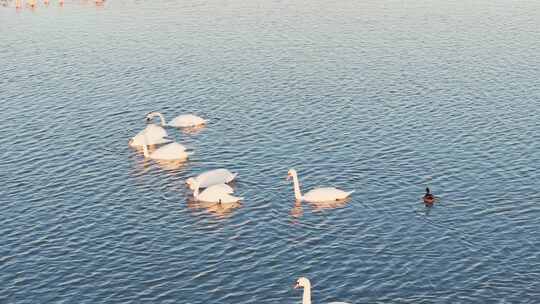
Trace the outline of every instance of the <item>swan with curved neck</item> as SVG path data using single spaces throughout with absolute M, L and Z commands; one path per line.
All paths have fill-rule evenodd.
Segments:
M 172 142 L 157 149 L 151 153 L 150 153 L 146 144 L 143 145 L 143 153 L 146 158 L 150 158 L 156 160 L 174 161 L 187 159 L 191 153 L 186 152 L 186 148 L 182 145 L 176 142 Z M 148 142 L 146 133 L 143 137 L 144 137 L 145 142 Z
M 161 144 L 170 143 L 172 140 L 166 138 L 168 135 L 165 129 L 161 127 L 154 124 L 148 124 L 145 129 L 142 130 L 129 140 L 128 144 L 132 147 L 141 147 L 145 145 L 157 145 Z
M 215 169 L 213 170 L 207 171 L 200 174 L 195 177 L 191 177 L 186 180 L 186 183 L 191 190 L 194 190 L 194 184 L 196 179 L 199 183 L 199 188 L 206 188 L 213 185 L 217 184 L 228 183 L 232 182 L 236 177 L 238 173 L 233 173 L 226 169 Z
M 294 290 L 295 289 L 303 288 L 303 293 L 302 304 L 311 304 L 311 285 L 310 280 L 304 277 L 299 277 L 301 278 L 298 278 L 294 286 Z M 327 304 L 347 304 L 349 303 L 341 302 L 331 302 Z
M 232 195 L 233 189 L 229 186 L 225 184 L 218 184 L 210 186 L 200 193 L 199 192 L 199 182 L 195 180 L 194 185 L 194 189 L 193 196 L 196 201 L 210 203 L 229 204 L 236 203 L 242 200 L 242 197 L 236 197 Z
M 354 191 L 347 192 L 333 187 L 318 188 L 310 190 L 306 194 L 302 195 L 300 188 L 298 177 L 296 170 L 290 169 L 288 172 L 287 180 L 293 178 L 293 183 L 295 198 L 298 201 L 304 201 L 316 203 L 319 202 L 328 202 L 341 200 L 345 199 L 351 195 Z
M 148 113 L 146 117 L 147 121 L 151 121 L 156 116 L 160 118 L 161 126 L 168 126 L 178 128 L 183 128 L 194 127 L 204 125 L 208 122 L 201 117 L 191 114 L 180 115 L 176 117 L 168 124 L 163 114 L 156 111 Z

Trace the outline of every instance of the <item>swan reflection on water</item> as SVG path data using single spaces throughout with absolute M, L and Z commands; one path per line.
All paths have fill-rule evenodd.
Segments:
M 182 132 L 188 134 L 193 135 L 197 134 L 201 132 L 205 129 L 206 129 L 206 125 L 199 125 L 201 126 L 197 126 L 184 128 L 181 130 Z
M 334 201 L 324 202 L 316 202 L 318 203 L 310 202 L 304 204 L 310 205 L 313 212 L 321 212 L 325 210 L 342 208 L 346 206 L 350 202 L 351 198 L 346 198 L 346 199 Z M 301 201 L 296 200 L 290 212 L 291 216 L 295 218 L 299 218 L 303 216 L 304 212 L 303 206 Z
M 188 208 L 196 212 L 204 209 L 211 214 L 219 218 L 226 218 L 232 215 L 234 210 L 239 208 L 243 205 L 239 202 L 235 203 L 224 204 L 218 203 L 212 203 L 200 202 L 196 201 L 191 197 L 187 202 Z
M 187 163 L 186 161 L 180 161 L 182 160 L 174 161 L 163 161 L 159 160 L 161 161 L 154 161 L 160 168 L 169 171 L 177 171 L 186 167 Z

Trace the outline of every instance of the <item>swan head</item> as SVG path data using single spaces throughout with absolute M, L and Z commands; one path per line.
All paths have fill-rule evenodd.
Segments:
M 309 279 L 308 279 L 304 277 L 301 277 L 297 279 L 294 286 L 294 289 L 305 288 L 310 288 L 311 286 Z
M 297 173 L 295 169 L 289 169 L 287 177 L 287 180 L 289 180 L 295 176 L 297 176 Z
M 196 189 L 195 188 L 195 179 L 191 177 L 186 180 L 186 185 L 192 190 Z
M 155 116 L 155 112 L 149 112 L 146 116 L 145 118 L 146 122 L 150 122 Z

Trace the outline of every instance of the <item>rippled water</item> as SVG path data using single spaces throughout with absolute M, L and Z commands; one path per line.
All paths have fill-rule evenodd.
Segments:
M 301 293 L 290 288 L 299 275 L 312 279 L 314 303 L 338 300 L 361 303 L 536 303 L 540 297 L 540 183 L 538 176 L 540 157 L 540 4 L 535 1 L 268 1 L 110 1 L 98 8 L 91 2 L 67 2 L 62 9 L 55 4 L 17 12 L 10 1 L 0 8 L 0 101 L 1 122 L 0 303 L 300 303 Z M 193 159 L 175 167 L 144 160 L 140 153 L 127 147 L 127 140 L 145 126 L 144 114 L 156 109 L 170 118 L 181 113 L 196 113 L 211 120 L 207 128 L 192 133 L 168 129 L 169 134 L 195 151 Z M 234 188 L 246 201 L 232 211 L 193 203 L 183 183 L 187 177 L 221 166 L 240 173 Z M 320 185 L 356 190 L 351 200 L 338 206 L 295 205 L 291 184 L 285 181 L 288 168 L 297 168 L 304 190 Z M 420 202 L 427 181 L 441 201 L 429 209 Z

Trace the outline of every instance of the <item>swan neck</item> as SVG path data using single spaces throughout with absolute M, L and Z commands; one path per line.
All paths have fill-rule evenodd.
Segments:
M 304 287 L 303 296 L 302 304 L 311 304 L 311 287 L 309 285 Z
M 295 198 L 297 201 L 301 201 L 302 197 L 302 196 L 299 183 L 297 174 L 293 174 L 293 182 L 294 186 Z
M 193 195 L 195 200 L 197 200 L 199 195 L 199 184 L 200 183 L 196 182 L 193 184 L 194 190 L 194 191 Z
M 148 158 L 149 156 L 148 146 L 145 144 L 143 146 L 143 151 L 144 157 Z
M 161 113 L 157 112 L 156 113 L 160 118 L 161 122 L 161 126 L 165 126 L 166 125 L 166 121 L 165 118 Z
M 145 130 L 144 134 L 143 151 L 143 155 L 147 158 L 149 157 L 149 153 L 147 145 L 148 143 L 147 133 Z

